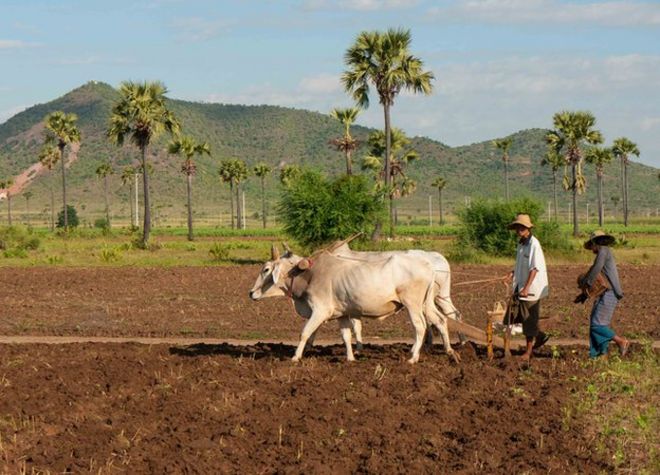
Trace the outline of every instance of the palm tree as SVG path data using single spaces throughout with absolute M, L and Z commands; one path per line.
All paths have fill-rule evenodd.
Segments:
M 231 217 L 231 221 L 232 229 L 234 229 L 234 191 L 235 189 L 236 207 L 236 220 L 237 226 L 240 230 L 242 223 L 242 218 L 240 196 L 240 183 L 246 179 L 249 173 L 247 166 L 241 159 L 228 159 L 221 161 L 219 172 L 219 174 L 222 180 L 230 185 Z
M 68 229 L 68 213 L 66 191 L 66 169 L 64 157 L 64 150 L 67 145 L 80 142 L 81 138 L 80 132 L 76 125 L 77 117 L 75 114 L 67 114 L 61 111 L 58 111 L 48 114 L 45 119 L 46 135 L 46 144 L 55 144 L 59 150 L 62 174 L 63 219 L 64 229 Z
M 96 172 L 97 177 L 102 178 L 104 183 L 104 198 L 105 202 L 106 224 L 109 230 L 111 226 L 110 213 L 110 209 L 108 195 L 108 177 L 112 174 L 114 174 L 114 170 L 109 162 L 105 162 L 97 167 Z
M 438 176 L 431 184 L 431 186 L 438 189 L 439 197 L 439 224 L 442 225 L 443 223 L 443 212 L 442 191 L 447 183 L 445 178 Z
M 384 33 L 376 31 L 360 33 L 353 44 L 345 53 L 345 63 L 349 69 L 342 74 L 342 81 L 346 90 L 361 108 L 368 109 L 370 85 L 375 87 L 384 112 L 385 146 L 384 176 L 386 188 L 390 188 L 391 182 L 390 166 L 391 130 L 390 110 L 397 95 L 404 89 L 416 93 L 431 94 L 432 88 L 433 72 L 423 70 L 423 61 L 410 53 L 411 34 L 409 30 L 390 29 Z M 393 203 L 390 197 L 390 235 L 393 236 Z
M 280 168 L 280 173 L 279 178 L 282 185 L 286 187 L 290 186 L 294 180 L 301 176 L 302 170 L 300 166 L 296 165 L 285 165 Z
M 614 156 L 620 159 L 621 165 L 622 194 L 623 200 L 623 206 L 624 226 L 628 226 L 628 213 L 629 209 L 628 194 L 628 170 L 629 155 L 634 155 L 639 157 L 640 153 L 637 145 L 625 137 L 621 137 L 614 140 L 612 150 Z
M 138 218 L 137 216 L 138 208 L 137 204 L 138 200 L 137 178 L 138 174 L 135 167 L 130 166 L 126 166 L 122 171 L 120 178 L 123 186 L 129 185 L 129 201 L 131 216 L 131 225 L 134 229 L 138 227 Z M 133 199 L 133 188 L 135 193 L 135 199 Z M 135 200 L 135 212 L 133 204 Z
M 27 191 L 23 193 L 23 197 L 25 198 L 26 202 L 26 213 L 27 219 L 26 219 L 28 228 L 30 225 L 30 209 L 29 204 L 31 197 L 32 199 L 33 194 L 31 191 Z
M 504 166 L 505 188 L 505 197 L 507 203 L 510 199 L 509 188 L 508 166 L 509 158 L 509 151 L 513 141 L 514 140 L 510 137 L 502 139 L 497 139 L 492 141 L 492 145 L 502 152 L 502 159 Z
M 254 166 L 253 171 L 256 177 L 260 178 L 261 184 L 262 211 L 262 218 L 263 228 L 265 229 L 267 226 L 266 203 L 265 198 L 265 179 L 272 171 L 271 167 L 265 163 L 261 162 Z
M 46 144 L 42 149 L 39 154 L 40 163 L 50 171 L 51 171 L 61 156 L 56 146 Z M 54 192 L 52 181 L 49 184 L 51 203 L 51 212 L 50 229 L 53 233 L 55 226 Z
M 541 166 L 550 166 L 552 171 L 553 181 L 553 192 L 554 214 L 554 220 L 557 221 L 558 217 L 557 181 L 557 173 L 560 167 L 566 167 L 567 163 L 565 157 L 560 154 L 554 147 L 548 147 L 546 154 L 541 162 Z
M 192 242 L 193 238 L 192 205 L 192 176 L 195 174 L 196 168 L 193 158 L 196 155 L 201 155 L 205 154 L 210 155 L 210 148 L 208 142 L 198 143 L 191 137 L 187 136 L 182 136 L 173 140 L 169 145 L 168 149 L 169 153 L 181 155 L 185 158 L 180 170 L 186 175 L 187 193 L 188 223 L 188 240 Z
M 573 235 L 577 237 L 579 233 L 579 227 L 577 209 L 577 195 L 583 193 L 586 188 L 586 181 L 582 172 L 582 162 L 583 158 L 582 147 L 585 143 L 595 145 L 603 142 L 603 137 L 600 131 L 594 129 L 595 117 L 590 112 L 582 111 L 562 111 L 554 115 L 553 119 L 554 129 L 547 134 L 546 139 L 547 143 L 560 153 L 564 153 L 566 160 L 571 167 L 571 178 L 565 175 L 563 180 L 564 190 L 572 190 L 573 220 Z
M 166 87 L 160 82 L 144 82 L 136 83 L 128 81 L 121 83 L 119 91 L 120 97 L 113 107 L 107 134 L 112 141 L 121 147 L 127 137 L 140 149 L 143 178 L 144 208 L 144 219 L 142 245 L 147 247 L 151 228 L 151 218 L 149 184 L 149 168 L 147 160 L 147 152 L 151 141 L 165 131 L 176 136 L 180 128 L 179 122 L 167 106 L 165 95 L 167 91 Z
M 344 133 L 343 137 L 331 140 L 331 143 L 336 146 L 337 149 L 345 153 L 346 163 L 346 172 L 348 176 L 352 175 L 352 154 L 358 146 L 358 141 L 353 138 L 350 133 L 350 127 L 354 122 L 360 112 L 360 109 L 356 107 L 344 108 L 346 109 L 337 108 L 333 109 L 330 114 L 333 118 L 337 119 L 344 127 Z
M 14 183 L 12 179 L 7 179 L 0 182 L 0 189 L 6 190 L 6 195 L 8 207 L 8 226 L 12 226 L 11 202 L 12 196 L 10 192 L 10 188 Z
M 590 164 L 594 165 L 596 171 L 597 179 L 598 214 L 599 222 L 599 226 L 603 227 L 603 184 L 604 166 L 612 160 L 613 158 L 612 150 L 609 148 L 597 147 L 593 147 L 588 149 L 585 155 L 585 161 Z

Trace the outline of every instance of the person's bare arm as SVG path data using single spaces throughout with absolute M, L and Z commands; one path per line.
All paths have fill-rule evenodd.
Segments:
M 524 298 L 529 296 L 528 295 L 529 288 L 535 277 L 538 273 L 538 270 L 535 268 L 530 271 L 530 272 L 527 280 L 523 288 L 519 291 L 519 296 Z

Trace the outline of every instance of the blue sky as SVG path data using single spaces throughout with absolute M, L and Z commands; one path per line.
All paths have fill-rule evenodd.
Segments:
M 411 135 L 424 135 L 455 146 L 503 136 L 529 127 L 551 127 L 552 114 L 562 109 L 587 109 L 594 113 L 608 143 L 623 135 L 639 144 L 642 162 L 660 168 L 660 1 L 470 0 L 320 0 L 204 1 L 186 0 L 88 1 L 2 0 L 0 7 L 0 122 L 34 103 L 47 102 L 94 78 L 116 86 L 123 80 L 159 79 L 167 85 L 173 98 L 210 102 L 282 105 L 327 113 L 331 108 L 352 105 L 338 80 L 344 68 L 343 54 L 360 31 L 396 27 L 410 28 L 413 36 L 412 50 L 436 76 L 432 97 L 400 96 L 394 105 L 393 123 Z M 371 108 L 362 114 L 357 123 L 382 128 L 382 112 L 374 97 Z

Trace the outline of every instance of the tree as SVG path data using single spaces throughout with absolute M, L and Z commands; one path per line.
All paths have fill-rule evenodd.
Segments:
M 557 181 L 557 173 L 560 167 L 566 167 L 567 163 L 565 157 L 560 154 L 554 147 L 548 147 L 546 154 L 541 162 L 541 166 L 550 166 L 552 171 L 553 181 L 553 192 L 554 214 L 554 220 L 557 221 L 558 217 Z
M 279 178 L 281 183 L 285 188 L 289 186 L 294 181 L 301 176 L 303 172 L 299 165 L 285 165 L 280 168 L 280 173 Z
M 614 140 L 612 150 L 614 157 L 620 158 L 621 166 L 621 185 L 623 201 L 623 206 L 624 226 L 628 226 L 628 214 L 629 210 L 628 191 L 628 171 L 629 155 L 634 155 L 639 157 L 640 152 L 636 144 L 625 137 L 621 137 Z
M 510 198 L 509 189 L 508 163 L 509 161 L 509 151 L 513 141 L 514 140 L 510 137 L 502 139 L 497 139 L 492 141 L 492 145 L 502 152 L 502 159 L 504 166 L 505 190 L 505 200 L 508 202 Z
M 266 211 L 265 190 L 265 179 L 272 171 L 271 167 L 265 163 L 261 162 L 254 166 L 253 171 L 255 175 L 260 179 L 261 185 L 262 212 L 262 221 L 264 230 L 267 226 L 267 215 Z
M 612 160 L 613 158 L 612 150 L 610 148 L 596 147 L 591 147 L 585 154 L 585 161 L 590 164 L 594 165 L 597 177 L 597 190 L 599 226 L 603 227 L 603 184 L 604 166 Z
M 343 137 L 337 138 L 330 141 L 340 151 L 344 152 L 346 161 L 346 174 L 350 176 L 352 173 L 352 154 L 357 148 L 359 144 L 350 134 L 350 127 L 354 122 L 360 112 L 360 109 L 356 107 L 342 109 L 338 108 L 333 109 L 330 114 L 333 118 L 337 119 L 344 127 L 344 133 Z
M 439 224 L 442 225 L 443 223 L 443 209 L 442 192 L 447 183 L 445 178 L 438 176 L 431 184 L 431 186 L 438 189 L 439 197 Z
M 168 149 L 169 153 L 184 156 L 184 161 L 181 167 L 181 171 L 186 175 L 187 195 L 188 225 L 188 240 L 192 242 L 193 238 L 192 203 L 192 176 L 195 174 L 196 168 L 193 158 L 196 155 L 201 155 L 205 154 L 210 155 L 210 148 L 208 142 L 198 143 L 192 137 L 186 136 L 182 136 L 173 140 L 169 145 Z
M 359 34 L 354 43 L 345 53 L 345 63 L 349 69 L 342 74 L 342 82 L 346 90 L 361 108 L 366 109 L 369 105 L 370 84 L 375 88 L 384 112 L 385 147 L 384 164 L 385 187 L 390 189 L 390 166 L 391 128 L 390 111 L 396 97 L 403 89 L 415 93 L 431 94 L 432 88 L 433 72 L 423 70 L 423 61 L 410 53 L 411 34 L 409 30 L 390 29 L 386 32 L 366 31 Z M 392 195 L 390 192 L 390 236 L 393 236 L 393 208 Z
M 242 160 L 234 158 L 221 161 L 219 172 L 219 174 L 222 180 L 230 185 L 231 217 L 232 230 L 234 227 L 234 191 L 235 189 L 236 205 L 236 220 L 237 226 L 240 230 L 242 223 L 242 219 L 240 197 L 240 183 L 246 179 L 249 173 L 247 166 Z
M 112 174 L 114 174 L 114 170 L 109 162 L 105 162 L 97 167 L 96 172 L 97 177 L 103 179 L 104 185 L 104 199 L 105 203 L 106 225 L 109 230 L 111 227 L 110 210 L 108 194 L 108 177 Z
M 582 111 L 562 111 L 554 115 L 553 119 L 554 129 L 547 134 L 546 139 L 547 143 L 559 153 L 563 153 L 567 162 L 571 168 L 571 178 L 565 175 L 563 181 L 564 189 L 572 191 L 573 217 L 573 235 L 577 237 L 579 233 L 579 227 L 577 209 L 577 195 L 583 193 L 586 188 L 586 181 L 582 172 L 583 153 L 581 148 L 586 144 L 599 144 L 603 142 L 603 137 L 600 131 L 594 129 L 596 119 L 590 112 Z
M 80 132 L 76 125 L 77 117 L 75 114 L 67 114 L 61 111 L 56 111 L 46 116 L 45 120 L 46 134 L 46 144 L 56 144 L 59 151 L 61 165 L 62 175 L 63 221 L 65 230 L 68 228 L 68 211 L 66 189 L 66 169 L 64 157 L 65 146 L 80 142 L 81 138 Z
M 136 168 L 132 166 L 126 166 L 122 171 L 120 178 L 123 186 L 129 185 L 129 202 L 131 214 L 131 226 L 136 229 L 138 228 L 138 179 L 137 181 L 138 174 Z M 134 190 L 134 200 L 133 197 L 133 188 Z M 135 202 L 135 207 L 133 206 L 133 202 Z M 134 184 L 134 186 L 130 185 Z
M 149 181 L 149 168 L 147 158 L 147 154 L 150 143 L 163 132 L 177 135 L 180 129 L 180 124 L 172 112 L 168 109 L 165 95 L 167 91 L 166 87 L 160 82 L 142 82 L 138 83 L 127 81 L 121 84 L 119 91 L 120 97 L 112 109 L 109 128 L 107 134 L 116 145 L 121 146 L 127 138 L 141 150 L 141 163 L 143 175 L 144 211 L 144 219 L 142 245 L 147 247 L 151 228 L 151 219 Z
M 12 196 L 10 190 L 11 187 L 14 183 L 12 179 L 7 179 L 3 181 L 0 181 L 0 189 L 6 190 L 6 195 L 8 207 L 8 226 L 12 226 L 11 200 Z
M 378 190 L 389 190 L 391 208 L 394 209 L 393 200 L 402 197 L 412 194 L 416 188 L 416 183 L 406 175 L 406 169 L 409 164 L 420 157 L 414 149 L 408 148 L 412 142 L 401 129 L 393 128 L 391 134 L 390 157 L 390 188 L 383 186 L 384 175 L 385 171 L 381 161 L 386 151 L 385 135 L 383 131 L 375 131 L 368 137 L 368 143 L 371 147 L 369 156 L 365 157 L 362 165 L 363 169 L 369 169 L 375 172 Z
M 51 171 L 59 159 L 60 155 L 57 147 L 46 144 L 40 152 L 39 157 L 40 163 L 50 171 Z M 51 216 L 50 225 L 51 232 L 54 231 L 55 225 L 54 192 L 52 181 L 49 183 L 50 199 Z
M 30 199 L 32 198 L 33 194 L 31 191 L 27 191 L 23 193 L 23 197 L 25 198 L 26 202 L 26 210 L 27 222 L 28 228 L 30 225 L 30 206 L 29 208 Z
M 66 229 L 71 228 L 76 228 L 79 224 L 79 219 L 77 214 L 77 210 L 72 205 L 67 205 L 66 214 L 64 210 L 62 210 L 58 213 L 57 222 L 57 227 Z M 67 216 L 69 221 L 65 224 L 65 216 Z

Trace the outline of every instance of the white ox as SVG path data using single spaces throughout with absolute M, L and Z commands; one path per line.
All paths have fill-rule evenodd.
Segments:
M 443 339 L 447 353 L 458 362 L 458 357 L 450 346 L 446 319 L 437 309 L 434 302 L 437 293 L 433 266 L 426 260 L 407 253 L 397 253 L 374 260 L 351 259 L 325 252 L 316 257 L 309 268 L 310 261 L 287 251 L 282 257 L 273 246 L 271 260 L 265 263 L 249 295 L 253 300 L 284 295 L 291 296 L 298 314 L 307 319 L 293 361 L 299 361 L 308 341 L 324 321 L 338 319 L 349 362 L 354 360 L 351 344 L 351 318 L 386 318 L 405 306 L 415 331 L 415 339 L 411 352 L 410 364 L 417 362 L 428 322 L 437 328 Z

